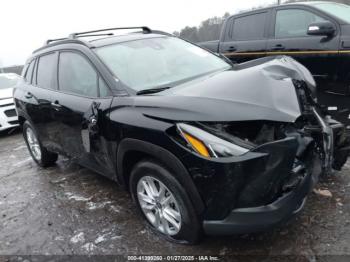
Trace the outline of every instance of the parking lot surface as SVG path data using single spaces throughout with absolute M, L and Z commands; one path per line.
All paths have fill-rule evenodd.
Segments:
M 160 255 L 213 255 L 223 257 L 232 255 L 249 256 L 257 256 L 267 260 L 271 257 L 279 257 L 283 260 L 289 256 L 297 256 L 312 262 L 326 256 L 350 255 L 350 163 L 347 164 L 343 171 L 331 177 L 323 178 L 317 188 L 325 190 L 318 194 L 311 193 L 303 212 L 285 226 L 265 233 L 228 237 L 205 237 L 199 245 L 191 246 L 178 245 L 165 241 L 147 229 L 130 198 L 129 194 L 115 183 L 64 158 L 60 157 L 56 165 L 47 169 L 40 168 L 31 159 L 24 142 L 21 133 L 18 131 L 10 135 L 0 134 L 0 256 L 13 255 Z

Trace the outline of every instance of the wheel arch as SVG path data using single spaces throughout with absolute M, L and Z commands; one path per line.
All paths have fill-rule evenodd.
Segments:
M 29 116 L 22 110 L 18 108 L 17 109 L 18 117 L 19 125 L 22 127 L 25 122 L 25 121 L 29 121 L 31 124 L 31 120 Z
M 148 142 L 130 138 L 125 138 L 120 144 L 117 151 L 117 181 L 128 189 L 128 186 L 130 173 L 134 165 L 143 159 L 148 158 L 153 159 L 168 168 L 174 176 L 184 188 L 189 195 L 193 205 L 196 210 L 197 214 L 202 214 L 204 210 L 204 204 L 194 183 L 191 177 L 182 163 L 177 157 L 167 150 L 154 144 Z
M 20 115 L 18 117 L 18 121 L 20 122 L 18 122 L 21 127 L 23 127 L 23 125 L 26 120 L 26 118 Z

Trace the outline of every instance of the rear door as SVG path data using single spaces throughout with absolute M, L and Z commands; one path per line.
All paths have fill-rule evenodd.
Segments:
M 252 13 L 235 16 L 231 17 L 225 24 L 225 31 L 220 43 L 219 50 L 220 52 L 229 58 L 234 62 L 240 63 L 265 56 L 266 50 L 267 37 L 269 10 L 263 10 Z
M 77 51 L 64 51 L 59 53 L 58 72 L 58 89 L 52 101 L 54 110 L 54 119 L 59 125 L 58 129 L 60 133 L 60 143 L 63 150 L 67 155 L 73 158 L 83 165 L 108 176 L 113 169 L 111 165 L 107 148 L 106 135 L 109 123 L 109 111 L 112 98 L 108 87 L 89 59 L 84 54 Z
M 55 74 L 57 62 L 57 52 L 52 52 L 50 53 L 44 54 L 30 62 L 26 76 L 26 84 L 23 89 L 23 99 L 25 107 L 25 111 L 28 115 L 30 120 L 34 126 L 40 137 L 41 141 L 45 147 L 55 152 L 59 146 L 57 143 L 54 119 L 52 118 L 51 103 L 53 92 L 57 88 Z

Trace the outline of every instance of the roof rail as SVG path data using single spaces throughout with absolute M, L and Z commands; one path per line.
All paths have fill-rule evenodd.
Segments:
M 107 31 L 117 30 L 132 29 L 142 29 L 143 33 L 151 33 L 152 31 L 151 29 L 145 26 L 141 26 L 139 27 L 127 27 L 111 28 L 96 30 L 82 32 L 74 33 L 70 34 L 69 37 L 71 39 L 76 39 L 78 37 L 82 37 L 87 34 L 102 32 Z
M 86 46 L 90 48 L 94 46 L 89 43 L 89 42 L 77 39 L 61 38 L 57 39 L 54 39 L 46 41 L 46 43 L 49 43 L 33 51 L 33 55 L 34 54 L 39 51 L 45 49 L 49 47 L 51 47 L 62 44 L 72 44 L 70 43 L 78 44 Z
M 48 39 L 47 42 L 46 40 L 44 45 L 47 45 L 51 43 L 52 42 L 63 40 L 69 39 L 67 38 L 58 38 L 56 39 Z
M 34 53 L 41 50 L 45 48 L 50 44 L 50 46 L 51 46 L 63 43 L 74 43 L 81 44 L 86 46 L 91 47 L 90 43 L 87 42 L 82 40 L 76 39 L 79 38 L 83 37 L 104 36 L 111 36 L 115 35 L 112 33 L 108 33 L 94 34 L 97 33 L 107 31 L 117 30 L 132 29 L 142 29 L 143 34 L 147 34 L 152 33 L 152 31 L 149 27 L 143 26 L 139 26 L 141 27 L 127 27 L 111 28 L 96 30 L 81 32 L 75 33 L 71 33 L 68 37 L 64 38 L 50 39 L 46 41 L 45 40 L 44 46 L 38 49 L 33 52 Z M 167 34 L 167 33 L 159 31 L 155 31 L 155 32 L 160 33 Z M 59 43 L 51 43 L 57 41 L 63 41 Z
M 105 33 L 101 34 L 96 34 L 82 35 L 78 37 L 87 37 L 102 36 L 112 36 L 115 34 L 111 33 Z M 70 38 L 58 38 L 56 39 L 50 39 L 45 42 L 46 46 L 47 45 L 53 42 L 58 41 L 72 39 Z
M 92 34 L 95 33 L 107 31 L 117 30 L 132 29 L 142 29 L 143 33 L 152 33 L 152 31 L 149 27 L 143 26 L 139 26 L 141 27 L 128 27 L 110 28 L 97 30 L 87 31 L 83 32 L 71 33 L 68 37 L 64 38 L 50 39 L 46 41 L 44 45 L 47 45 L 53 42 L 58 41 L 71 39 L 75 39 L 79 37 L 83 37 L 102 36 L 111 36 L 115 34 L 111 33 L 97 34 Z

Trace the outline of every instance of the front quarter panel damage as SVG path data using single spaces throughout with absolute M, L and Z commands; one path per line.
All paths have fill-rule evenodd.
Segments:
M 305 68 L 292 59 L 284 57 L 260 60 L 238 66 L 232 70 L 222 72 L 185 83 L 154 95 L 132 97 L 132 106 L 128 109 L 142 113 L 138 116 L 146 123 L 150 120 L 168 124 L 166 130 L 173 130 L 172 137 L 181 149 L 180 159 L 188 170 L 207 208 L 204 218 L 208 220 L 222 219 L 232 210 L 239 208 L 247 208 L 268 205 L 297 188 L 305 180 L 312 181 L 311 186 L 317 182 L 320 174 L 334 160 L 333 167 L 342 165 L 347 158 L 349 141 L 342 138 L 342 132 L 332 137 L 335 128 L 329 128 L 330 122 L 325 120 L 323 114 L 321 121 L 312 109 L 319 107 L 313 97 L 315 84 L 311 75 Z M 243 156 L 216 158 L 204 158 L 193 152 L 175 131 L 178 123 L 190 124 L 233 143 L 239 139 L 251 144 L 253 148 Z M 160 141 L 154 140 L 158 145 L 163 146 Z M 326 136 L 329 142 L 324 143 Z M 146 140 L 150 137 L 141 137 Z

